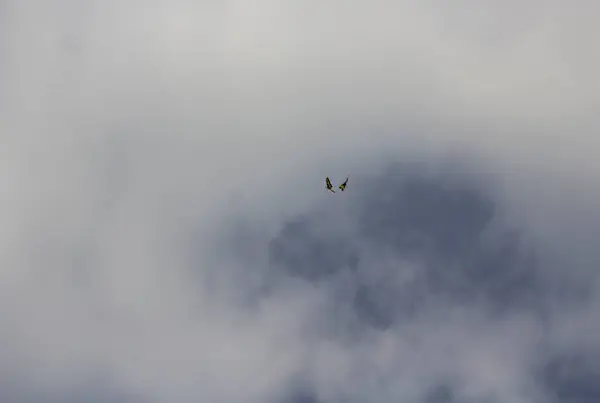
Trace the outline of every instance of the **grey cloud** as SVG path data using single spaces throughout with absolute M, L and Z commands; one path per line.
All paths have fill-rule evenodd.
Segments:
M 409 166 L 397 165 L 379 177 L 367 178 L 349 189 L 359 196 L 347 195 L 356 201 L 343 216 L 339 214 L 307 216 L 285 224 L 280 233 L 270 244 L 272 265 L 314 282 L 345 270 L 355 273 L 356 289 L 353 302 L 359 315 L 390 326 L 393 316 L 406 309 L 411 310 L 430 295 L 443 296 L 462 303 L 490 303 L 497 311 L 525 305 L 533 308 L 540 296 L 542 284 L 537 281 L 537 269 L 534 251 L 522 240 L 518 228 L 501 228 L 502 223 L 494 222 L 494 204 L 484 190 L 468 183 L 461 183 L 460 179 L 444 180 L 443 174 L 417 172 Z M 321 228 L 336 227 L 338 221 L 351 222 L 356 231 L 351 236 L 347 231 L 331 236 Z M 395 283 L 404 273 L 412 278 L 401 283 Z M 387 259 L 393 259 L 389 265 L 379 263 Z M 419 269 L 410 273 L 415 264 Z
M 596 354 L 582 353 L 573 352 L 569 355 L 565 356 L 556 355 L 549 358 L 541 373 L 542 382 L 547 389 L 551 391 L 555 401 L 562 402 L 568 402 L 587 403 L 597 401 L 600 395 L 600 376 L 599 369 L 600 361 Z
M 350 322 L 336 326 L 324 335 L 345 340 L 350 333 L 364 341 L 369 328 L 385 330 L 399 337 L 407 337 L 404 329 L 433 314 L 442 319 L 456 307 L 478 311 L 479 319 L 467 321 L 460 332 L 469 340 L 468 334 L 505 320 L 519 334 L 522 323 L 512 318 L 526 318 L 527 327 L 533 324 L 540 330 L 529 342 L 526 334 L 499 348 L 510 349 L 524 343 L 530 349 L 524 351 L 528 358 L 517 365 L 526 365 L 523 382 L 538 391 L 530 396 L 532 402 L 555 398 L 557 402 L 587 402 L 600 397 L 595 387 L 597 376 L 580 362 L 587 362 L 589 353 L 578 359 L 572 350 L 559 357 L 559 350 L 547 349 L 552 327 L 561 326 L 564 309 L 583 310 L 590 302 L 589 294 L 584 293 L 577 282 L 564 281 L 559 287 L 538 258 L 533 237 L 528 240 L 526 228 L 512 227 L 497 216 L 492 183 L 479 184 L 458 174 L 431 171 L 399 163 L 379 175 L 362 178 L 342 196 L 350 199 L 343 212 L 306 214 L 285 224 L 270 244 L 271 269 L 276 273 L 302 278 L 335 295 L 331 303 L 339 306 L 326 312 L 340 312 L 350 307 L 355 313 L 343 317 Z M 435 402 L 470 401 L 503 401 L 508 395 L 478 395 L 470 397 L 462 390 L 474 380 L 457 368 L 455 386 L 436 384 L 435 370 L 432 366 L 430 390 L 414 401 Z M 455 346 L 462 344 L 449 333 L 446 342 Z M 354 230 L 335 231 L 339 221 Z M 323 320 L 339 323 L 340 317 L 331 316 Z M 432 348 L 426 341 L 417 350 Z M 422 332 L 431 331 L 430 325 L 423 325 Z M 557 311 L 557 300 L 563 308 Z
M 586 402 L 595 399 L 600 327 L 597 277 L 598 197 L 598 101 L 597 2 L 497 1 L 484 3 L 427 1 L 311 2 L 261 0 L 257 2 L 115 1 L 0 1 L 0 184 L 0 401 L 237 402 L 497 402 Z M 324 174 L 339 178 L 351 174 L 349 191 L 334 196 L 321 192 Z M 443 165 L 458 150 L 480 162 Z M 421 163 L 388 168 L 388 158 Z

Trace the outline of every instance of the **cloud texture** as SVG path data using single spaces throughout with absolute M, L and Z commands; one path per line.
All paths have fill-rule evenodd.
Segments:
M 600 401 L 599 207 L 598 110 L 600 105 L 597 3 L 545 1 L 371 1 L 367 2 L 231 1 L 9 1 L 0 1 L 0 220 L 0 401 L 12 402 L 335 403 L 339 402 L 476 403 L 587 403 Z M 350 176 L 347 192 L 331 195 L 323 189 L 326 174 L 336 183 Z

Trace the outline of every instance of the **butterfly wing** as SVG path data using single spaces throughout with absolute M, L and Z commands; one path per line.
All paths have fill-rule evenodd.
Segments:
M 328 176 L 326 179 L 326 183 L 327 189 L 333 192 L 333 187 L 329 178 Z
M 347 177 L 346 179 L 339 187 L 341 191 L 344 191 L 347 185 L 348 179 Z

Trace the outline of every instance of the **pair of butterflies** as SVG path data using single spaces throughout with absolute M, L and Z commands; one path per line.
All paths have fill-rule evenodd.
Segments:
M 333 191 L 333 186 L 329 178 L 330 177 L 326 177 L 326 181 L 325 179 L 327 189 L 333 193 L 335 193 L 334 189 Z M 348 176 L 345 181 L 340 185 L 337 187 L 342 191 L 344 191 L 347 185 L 348 180 Z

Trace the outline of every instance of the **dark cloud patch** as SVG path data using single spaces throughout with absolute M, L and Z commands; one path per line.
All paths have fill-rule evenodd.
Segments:
M 563 354 L 561 355 L 550 356 L 543 367 L 541 373 L 541 382 L 550 397 L 561 403 L 594 403 L 600 401 L 600 360 L 597 354 L 588 354 L 580 352 L 568 355 Z
M 357 314 L 358 318 L 374 327 L 385 329 L 392 325 L 394 316 L 394 308 L 388 304 L 381 304 L 382 298 L 376 294 L 382 291 L 375 287 L 371 287 L 364 285 L 359 285 L 356 291 L 353 301 L 353 307 Z M 411 311 L 414 307 L 415 302 L 413 302 L 408 306 Z M 404 309 L 405 311 L 407 307 L 405 304 Z
M 280 403 L 321 403 L 317 398 L 314 393 L 307 390 L 305 391 L 298 391 L 294 393 L 282 402 Z
M 474 332 L 501 323 L 523 326 L 523 339 L 515 329 L 515 346 L 537 363 L 519 370 L 535 384 L 527 402 L 586 403 L 600 401 L 600 363 L 592 353 L 583 351 L 573 355 L 558 355 L 550 339 L 566 312 L 576 312 L 591 301 L 594 295 L 594 284 L 573 276 L 562 267 L 569 264 L 569 252 L 563 249 L 562 260 L 553 259 L 547 244 L 540 248 L 526 226 L 517 226 L 495 185 L 463 170 L 434 169 L 416 165 L 394 165 L 379 174 L 354 178 L 353 186 L 347 193 L 333 196 L 339 198 L 339 204 L 328 204 L 283 223 L 279 231 L 268 241 L 265 289 L 275 289 L 286 283 L 280 279 L 299 279 L 316 287 L 329 296 L 318 321 L 332 324 L 319 330 L 322 336 L 347 346 L 370 345 L 373 335 L 387 333 L 403 338 L 403 325 L 412 328 L 438 317 L 443 319 L 445 310 L 477 311 L 477 318 L 466 324 L 465 332 Z M 475 382 L 457 371 L 455 382 L 445 383 L 432 374 L 430 387 L 414 400 L 420 403 L 491 402 L 501 401 L 494 393 L 478 395 L 465 394 L 466 388 Z M 310 387 L 289 392 L 286 403 L 322 403 Z M 248 227 L 239 243 L 247 245 L 253 230 Z M 541 335 L 527 335 L 528 325 L 540 329 Z M 265 247 L 255 240 L 252 244 L 253 253 Z M 452 345 L 460 345 L 461 339 L 447 341 Z M 467 336 L 465 340 L 477 342 L 477 337 Z M 509 341 L 503 348 L 511 348 L 513 341 Z M 452 371 L 443 374 L 454 376 Z
M 269 250 L 271 262 L 282 267 L 291 275 L 301 277 L 313 282 L 316 282 L 335 273 L 345 269 L 356 270 L 359 258 L 349 239 L 345 239 L 337 236 L 324 236 L 319 229 L 317 220 L 327 219 L 323 217 L 301 217 L 285 224 L 279 235 L 270 244 Z
M 443 177 L 407 169 L 400 165 L 396 165 L 380 177 L 370 181 L 369 190 L 362 199 L 362 213 L 359 217 L 360 234 L 375 247 L 391 247 L 398 253 L 404 255 L 434 256 L 444 259 L 452 259 L 461 258 L 470 251 L 482 232 L 494 216 L 494 204 L 480 191 L 465 183 L 465 189 L 447 182 Z
M 272 269 L 318 284 L 345 271 L 353 278 L 354 294 L 350 302 L 359 321 L 381 330 L 393 325 L 399 317 L 413 317 L 427 300 L 439 299 L 445 304 L 481 303 L 497 314 L 513 309 L 538 308 L 543 293 L 542 284 L 538 280 L 535 252 L 518 229 L 505 226 L 498 217 L 495 203 L 485 186 L 476 182 L 469 175 L 430 170 L 416 166 L 394 165 L 382 174 L 363 180 L 364 188 L 357 184 L 351 190 L 356 193 L 342 213 L 306 215 L 286 223 L 270 244 L 270 261 Z M 335 227 L 340 214 L 344 214 L 344 220 L 352 223 L 350 231 L 322 231 L 322 227 Z
M 359 234 L 372 249 L 390 251 L 402 258 L 422 263 L 422 281 L 429 293 L 450 295 L 453 300 L 468 302 L 476 298 L 482 297 L 496 308 L 521 305 L 537 291 L 535 253 L 527 247 L 520 232 L 516 229 L 503 227 L 496 215 L 496 205 L 485 187 L 464 176 L 445 173 L 425 173 L 406 170 L 404 166 L 396 166 L 378 180 L 373 181 L 375 189 L 363 199 L 362 212 L 359 216 Z
M 427 394 L 424 399 L 424 403 L 454 403 L 455 401 L 454 397 L 454 393 L 451 387 L 447 385 L 439 385 L 432 388 Z

